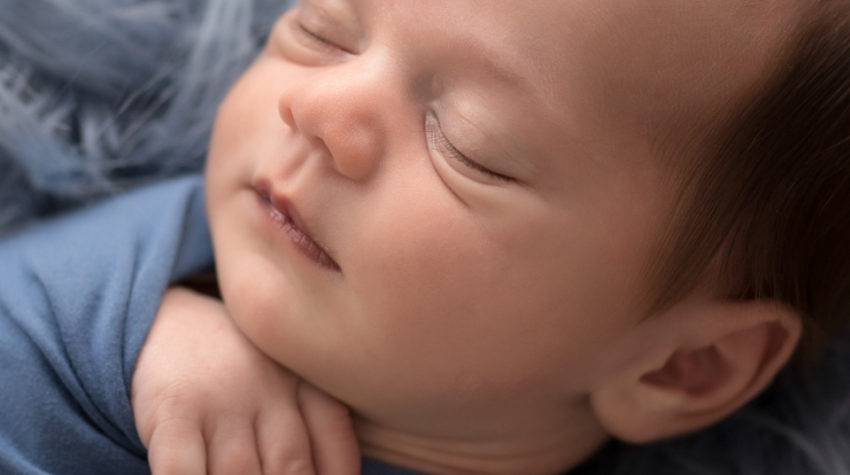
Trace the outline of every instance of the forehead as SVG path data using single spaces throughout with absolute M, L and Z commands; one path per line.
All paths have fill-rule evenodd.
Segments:
M 647 99 L 666 102 L 698 99 L 710 105 L 721 95 L 757 77 L 769 66 L 769 59 L 799 14 L 802 2 L 791 0 L 539 0 L 524 2 L 506 2 L 487 0 L 461 0 L 414 2 L 383 0 L 326 0 L 336 8 L 349 9 L 366 17 L 366 22 L 389 27 L 415 41 L 418 37 L 420 49 L 441 49 L 440 53 L 486 61 L 528 80 L 545 104 L 593 103 L 597 107 L 606 97 L 588 97 L 592 90 L 604 90 L 610 102 L 612 92 L 617 92 L 616 100 L 620 105 L 644 106 Z

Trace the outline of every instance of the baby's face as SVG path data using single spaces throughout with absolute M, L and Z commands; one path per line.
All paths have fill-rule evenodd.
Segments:
M 671 148 L 717 106 L 744 92 L 768 67 L 766 57 L 784 25 L 781 16 L 748 1 L 542 0 L 523 2 L 344 0 L 304 0 L 277 23 L 262 54 L 231 91 L 218 116 L 207 169 L 209 211 L 222 293 L 236 324 L 266 353 L 354 408 L 360 415 L 399 429 L 433 434 L 496 431 L 522 423 L 557 427 L 564 422 L 541 412 L 593 385 L 598 361 L 644 316 L 645 266 L 654 254 L 675 191 L 654 143 L 659 136 Z

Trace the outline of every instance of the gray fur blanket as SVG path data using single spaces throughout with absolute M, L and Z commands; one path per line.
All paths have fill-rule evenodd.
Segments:
M 288 3 L 280 0 L 0 0 L 0 236 L 34 220 L 161 178 L 199 170 L 203 163 L 208 137 L 217 104 L 235 78 L 255 54 L 272 22 Z M 786 370 L 766 393 L 722 423 L 694 435 L 641 447 L 612 443 L 575 473 L 629 475 L 695 474 L 798 475 L 803 474 L 850 475 L 850 336 L 836 342 L 822 365 L 805 376 Z

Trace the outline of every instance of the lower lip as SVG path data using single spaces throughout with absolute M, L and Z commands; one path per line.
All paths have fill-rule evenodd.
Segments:
M 316 264 L 326 269 L 336 271 L 340 270 L 338 264 L 307 235 L 300 229 L 295 224 L 289 217 L 273 206 L 268 198 L 260 194 L 258 198 L 261 206 L 268 221 L 274 228 L 276 234 L 295 246 L 300 253 Z

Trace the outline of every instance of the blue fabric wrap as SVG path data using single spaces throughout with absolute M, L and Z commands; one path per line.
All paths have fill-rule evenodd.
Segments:
M 202 180 L 197 176 L 168 181 L 30 228 L 0 242 L 0 408 L 0 473 L 53 474 L 125 474 L 148 473 L 144 449 L 135 430 L 128 391 L 136 359 L 167 284 L 211 265 L 212 251 L 204 214 Z

